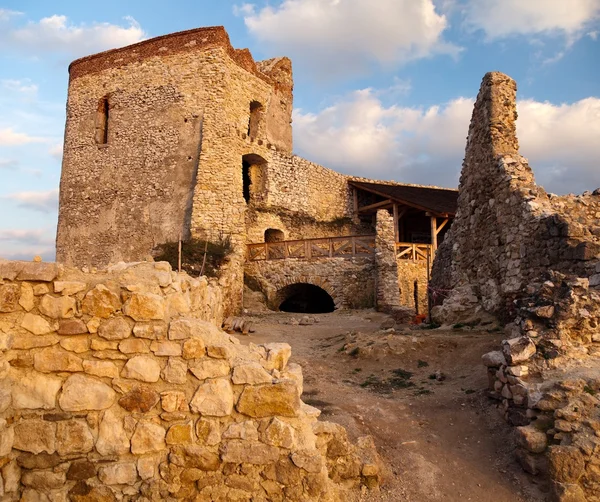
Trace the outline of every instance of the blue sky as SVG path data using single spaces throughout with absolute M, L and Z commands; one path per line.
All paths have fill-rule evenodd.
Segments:
M 235 48 L 249 47 L 256 60 L 286 55 L 292 58 L 295 78 L 294 149 L 297 154 L 340 171 L 374 178 L 455 187 L 458 180 L 472 104 L 485 71 L 501 70 L 518 81 L 518 130 L 522 154 L 528 158 L 539 183 L 552 193 L 576 193 L 600 187 L 600 0 L 276 0 L 247 3 L 229 0 L 178 2 L 104 0 L 101 4 L 69 0 L 49 1 L 0 1 L 0 213 L 0 257 L 31 259 L 36 253 L 53 260 L 65 106 L 69 63 L 75 58 L 171 32 L 203 26 L 225 25 Z

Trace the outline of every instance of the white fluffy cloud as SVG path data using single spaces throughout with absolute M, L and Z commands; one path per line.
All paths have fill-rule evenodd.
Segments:
M 63 154 L 63 145 L 62 143 L 58 143 L 54 145 L 47 151 L 54 159 L 61 161 Z
M 474 29 L 483 29 L 489 39 L 495 39 L 520 34 L 529 35 L 542 33 L 551 34 L 562 34 L 571 40 L 577 38 L 583 34 L 591 24 L 600 19 L 600 1 L 594 0 L 471 0 L 464 7 L 464 11 L 467 25 Z
M 0 146 L 15 146 L 24 145 L 30 143 L 43 143 L 47 141 L 47 139 L 40 137 L 34 136 L 24 133 L 14 131 L 12 127 L 0 129 Z
M 27 191 L 19 192 L 7 195 L 4 198 L 15 201 L 19 207 L 39 211 L 44 213 L 53 212 L 58 209 L 58 189 L 51 189 L 53 190 L 39 191 Z
M 347 173 L 378 179 L 395 179 L 401 181 L 452 187 L 457 186 L 474 99 L 459 98 L 442 105 L 424 109 L 392 106 L 387 108 L 373 91 L 367 89 L 353 93 L 343 100 L 317 114 L 305 113 L 298 109 L 294 116 L 296 150 L 307 158 Z M 539 183 L 555 193 L 576 192 L 600 187 L 600 114 L 600 98 L 588 98 L 572 104 L 557 105 L 526 100 L 518 103 L 518 131 L 522 154 L 529 158 Z
M 35 95 L 38 90 L 38 86 L 30 81 L 29 79 L 20 80 L 16 79 L 5 79 L 0 82 L 5 89 L 19 93 L 27 95 Z
M 432 0 L 309 0 L 286 0 L 276 7 L 267 6 L 257 11 L 253 5 L 247 3 L 236 9 L 237 14 L 244 16 L 245 23 L 250 32 L 258 41 L 275 46 L 277 50 L 290 55 L 304 65 L 314 65 L 330 73 L 350 73 L 360 71 L 373 60 L 383 64 L 396 64 L 441 53 L 456 54 L 460 49 L 444 41 L 443 33 L 448 24 L 446 17 L 438 12 Z
M 48 230 L 44 229 L 0 229 L 0 242 L 13 242 L 28 245 L 50 245 L 54 244 L 54 240 Z
M 81 56 L 138 42 L 145 37 L 145 33 L 135 19 L 130 17 L 126 18 L 128 25 L 123 26 L 107 23 L 96 23 L 89 25 L 82 24 L 76 25 L 69 22 L 65 15 L 54 15 L 35 22 L 31 21 L 23 26 L 0 29 L 0 48 L 4 47 L 14 51 L 16 49 L 28 53 L 36 55 L 47 53 L 65 53 L 73 57 Z M 0 21 L 8 19 L 0 16 Z

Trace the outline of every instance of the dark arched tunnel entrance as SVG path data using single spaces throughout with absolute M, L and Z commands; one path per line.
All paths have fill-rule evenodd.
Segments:
M 284 312 L 305 313 L 322 313 L 333 312 L 335 308 L 335 304 L 333 299 L 326 291 L 319 287 L 311 284 L 303 283 L 297 283 L 286 286 L 278 292 L 278 303 L 279 310 Z

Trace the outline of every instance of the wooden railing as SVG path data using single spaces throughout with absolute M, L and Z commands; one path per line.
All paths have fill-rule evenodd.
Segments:
M 249 261 L 273 260 L 279 259 L 296 258 L 308 259 L 334 257 L 351 258 L 355 256 L 362 256 L 375 255 L 375 235 L 358 235 L 352 236 L 310 239 L 251 244 L 247 245 Z
M 425 260 L 429 259 L 433 262 L 433 253 L 431 244 L 411 243 L 396 243 L 396 255 L 398 259 L 404 259 L 416 261 Z

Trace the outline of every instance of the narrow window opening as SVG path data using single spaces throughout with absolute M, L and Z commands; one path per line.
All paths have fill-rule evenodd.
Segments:
M 247 154 L 242 157 L 242 177 L 243 197 L 247 204 L 259 203 L 265 195 L 265 171 L 266 161 L 258 155 L 254 154 Z
M 270 229 L 265 230 L 264 237 L 264 239 L 266 243 L 277 242 L 281 242 L 285 239 L 283 231 L 276 229 L 268 228 Z
M 256 101 L 252 101 L 250 104 L 250 112 L 248 130 L 248 135 L 251 140 L 254 140 L 258 136 L 260 120 L 262 116 L 263 107 L 260 102 Z
M 243 197 L 248 204 L 250 200 L 250 188 L 251 182 L 250 171 L 251 165 L 245 158 L 242 162 L 243 167 L 242 171 L 243 181 Z
M 95 140 L 97 144 L 107 144 L 108 140 L 109 111 L 109 106 L 108 97 L 106 96 L 99 100 L 98 107 L 96 117 L 96 129 Z

